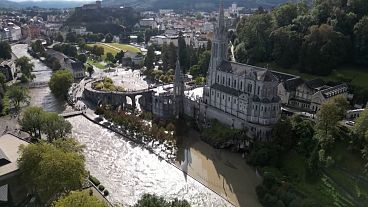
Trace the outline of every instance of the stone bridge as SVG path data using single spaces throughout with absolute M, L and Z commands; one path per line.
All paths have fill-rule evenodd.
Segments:
M 48 82 L 46 81 L 42 81 L 44 82 L 30 82 L 29 84 L 29 88 L 39 88 L 48 86 Z
M 118 91 L 111 92 L 96 90 L 92 89 L 92 82 L 86 84 L 83 93 L 83 97 L 91 102 L 96 105 L 105 104 L 109 104 L 115 107 L 121 106 L 121 107 L 125 108 L 129 105 L 127 101 L 128 98 L 131 99 L 131 107 L 136 108 L 138 102 L 141 107 L 145 110 L 151 110 L 153 88 L 143 89 L 145 90 L 130 91 L 116 92 Z M 141 96 L 137 99 L 137 96 Z

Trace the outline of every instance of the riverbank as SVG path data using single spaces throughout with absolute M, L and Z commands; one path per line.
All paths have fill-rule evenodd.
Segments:
M 109 125 L 104 124 L 95 120 L 96 115 L 92 114 L 90 109 L 89 113 L 84 113 L 83 116 L 91 122 L 112 131 L 137 144 L 154 154 L 161 160 L 165 161 L 204 186 L 220 196 L 235 206 L 261 206 L 257 198 L 255 187 L 261 183 L 261 179 L 250 166 L 248 166 L 243 158 L 239 154 L 230 152 L 223 150 L 218 150 L 203 142 L 199 138 L 199 134 L 192 129 L 187 136 L 183 137 L 184 142 L 183 147 L 178 153 L 178 158 L 176 161 L 164 156 L 153 149 L 146 146 L 146 143 L 141 142 L 138 140 L 130 137 L 126 134 Z

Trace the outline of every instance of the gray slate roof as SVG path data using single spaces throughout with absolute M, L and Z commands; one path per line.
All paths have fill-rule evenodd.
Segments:
M 257 78 L 257 80 L 270 81 L 278 81 L 278 78 L 269 70 L 265 68 L 258 67 L 240 63 L 227 61 L 223 61 L 220 65 L 218 69 L 220 71 L 240 76 L 253 76 Z
M 235 96 L 239 96 L 241 93 L 242 92 L 237 90 L 233 88 L 232 88 L 222 85 L 216 83 L 214 84 L 210 87 L 214 89 L 225 93 L 228 94 Z
M 9 159 L 1 149 L 0 150 L 0 166 L 6 165 L 6 164 L 10 163 Z
M 0 201 L 5 202 L 9 201 L 8 200 L 8 184 L 5 185 L 1 186 L 0 187 Z

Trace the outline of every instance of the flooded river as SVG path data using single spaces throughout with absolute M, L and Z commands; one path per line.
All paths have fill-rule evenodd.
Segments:
M 95 177 L 99 178 L 103 185 L 107 187 L 111 193 L 108 199 L 115 203 L 121 203 L 125 205 L 132 205 L 145 193 L 153 193 L 170 199 L 174 198 L 187 199 L 193 206 L 204 207 L 221 207 L 232 206 L 224 199 L 193 179 L 185 175 L 180 170 L 141 147 L 106 129 L 91 122 L 82 116 L 67 119 L 73 124 L 73 136 L 80 142 L 85 145 L 85 152 L 87 168 Z

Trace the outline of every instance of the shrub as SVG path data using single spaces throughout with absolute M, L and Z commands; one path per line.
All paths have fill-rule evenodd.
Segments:
M 99 185 L 98 188 L 101 192 L 104 191 L 105 187 L 103 185 Z
M 90 176 L 89 179 L 95 186 L 99 186 L 100 185 L 100 181 L 96 178 L 92 176 Z
M 109 191 L 105 189 L 103 193 L 104 196 L 108 196 L 109 195 Z

